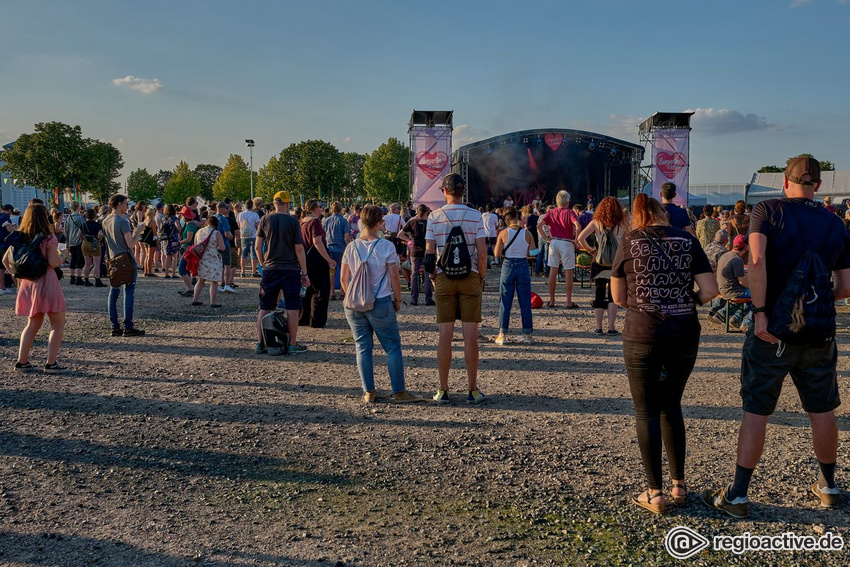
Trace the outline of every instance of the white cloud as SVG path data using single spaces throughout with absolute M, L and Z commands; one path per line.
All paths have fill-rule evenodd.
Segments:
M 751 113 L 745 114 L 738 111 L 729 109 L 699 108 L 685 111 L 695 113 L 690 123 L 695 131 L 711 135 L 719 135 L 759 130 L 770 131 L 782 128 L 782 126 L 768 121 L 763 117 Z
M 620 139 L 627 141 L 634 142 L 638 141 L 638 125 L 646 119 L 635 116 L 623 116 L 612 114 L 609 117 L 609 124 L 602 129 L 602 133 Z
M 472 128 L 467 124 L 463 124 L 453 128 L 452 139 L 453 150 L 464 145 L 491 137 L 492 135 L 488 130 Z
M 135 77 L 131 75 L 124 76 L 126 77 L 113 79 L 113 84 L 120 87 L 127 87 L 134 90 L 137 90 L 145 94 L 151 94 L 163 89 L 163 86 L 158 79 L 144 79 L 139 77 Z
M 797 8 L 802 6 L 811 2 L 813 0 L 792 0 L 792 1 L 789 7 L 792 8 Z

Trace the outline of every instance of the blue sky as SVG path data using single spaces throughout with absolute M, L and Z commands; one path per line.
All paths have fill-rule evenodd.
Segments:
M 56 120 L 82 126 L 85 135 L 113 142 L 125 155 L 125 175 L 137 168 L 171 169 L 180 161 L 223 164 L 231 152 L 248 156 L 244 138 L 255 139 L 255 169 L 292 142 L 322 138 L 343 151 L 370 152 L 391 136 L 407 141 L 407 123 L 412 109 L 455 111 L 455 145 L 517 130 L 552 127 L 589 130 L 637 142 L 637 124 L 656 111 L 696 110 L 691 141 L 691 183 L 745 183 L 760 165 L 783 163 L 785 158 L 805 151 L 834 162 L 839 169 L 850 169 L 850 0 L 628 1 L 624 0 L 511 2 L 499 1 L 373 1 L 231 2 L 182 0 L 133 2 L 76 0 L 71 2 L 4 2 L 0 17 L 2 28 L 0 142 L 10 141 L 42 121 Z

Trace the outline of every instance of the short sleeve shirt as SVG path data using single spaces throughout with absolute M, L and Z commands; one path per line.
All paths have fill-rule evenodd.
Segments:
M 230 228 L 230 223 L 228 217 L 220 214 L 216 214 L 215 216 L 219 219 L 218 231 L 221 235 L 225 245 L 225 253 L 230 247 L 230 242 L 225 236 L 225 232 L 232 232 Z
M 244 210 L 237 217 L 237 222 L 240 229 L 241 238 L 255 238 L 257 227 L 259 223 L 260 219 L 256 212 L 252 210 Z
M 540 222 L 541 222 L 549 227 L 551 238 L 567 239 L 571 240 L 576 238 L 573 222 L 578 222 L 578 218 L 576 214 L 572 209 L 566 208 L 555 208 L 548 211 L 543 217 Z
M 125 234 L 132 234 L 132 228 L 129 221 L 126 218 L 113 214 L 107 216 L 103 222 L 102 227 L 109 251 L 109 257 L 115 257 L 124 253 L 130 253 L 130 250 L 126 243 Z
M 427 219 L 421 219 L 417 217 L 413 217 L 404 226 L 403 231 L 408 234 L 413 236 L 413 244 L 414 242 L 413 255 L 414 258 L 423 258 L 426 242 L 425 242 L 427 227 Z
M 818 253 L 828 270 L 832 271 L 850 268 L 850 237 L 841 219 L 825 210 L 818 202 L 804 198 L 789 199 L 772 199 L 756 204 L 749 218 L 749 234 L 758 233 L 767 236 L 766 263 L 767 276 L 766 307 L 769 318 L 778 299 L 797 264 L 809 246 Z
M 6 238 L 9 233 L 9 228 L 11 225 L 11 219 L 10 215 L 4 212 L 0 212 L 0 247 L 5 242 Z
M 701 331 L 692 294 L 695 274 L 711 273 L 709 262 L 697 239 L 686 232 L 666 226 L 651 226 L 642 231 L 630 231 L 620 242 L 612 267 L 612 277 L 626 279 L 628 294 L 628 308 L 623 334 L 623 339 L 641 343 L 651 343 L 667 339 L 697 339 Z M 663 253 L 652 244 L 653 239 Z
M 257 230 L 257 237 L 264 240 L 265 252 L 264 269 L 300 271 L 300 266 L 295 249 L 296 245 L 302 244 L 302 237 L 298 219 L 286 213 L 271 213 L 263 216 Z
M 327 249 L 327 242 L 326 233 L 319 219 L 310 219 L 301 224 L 302 239 L 304 243 L 305 249 L 307 251 L 311 250 L 314 246 L 314 239 L 319 236 Z
M 482 214 L 475 210 L 461 204 L 448 204 L 431 212 L 427 221 L 426 234 L 426 241 L 435 241 L 438 257 L 445 245 L 446 239 L 453 226 L 462 226 L 472 262 L 472 271 L 478 273 L 476 239 L 486 237 Z M 438 267 L 436 272 L 442 272 Z
M 716 274 L 718 286 L 721 296 L 727 299 L 738 297 L 747 290 L 740 282 L 738 278 L 745 276 L 744 262 L 735 251 L 728 251 L 720 257 L 717 263 L 717 274 Z
M 361 258 L 366 258 L 371 247 L 375 247 L 367 261 L 372 286 L 375 291 L 375 299 L 381 298 L 392 294 L 392 290 L 387 273 L 387 265 L 398 264 L 399 259 L 393 243 L 385 239 L 379 239 L 372 241 L 368 241 L 358 238 L 350 243 L 346 248 L 342 258 L 342 264 L 348 265 L 352 273 L 362 263 Z
M 686 211 L 680 207 L 672 203 L 666 203 L 664 205 L 668 214 L 670 225 L 674 228 L 681 230 L 693 225 Z
M 338 214 L 333 214 L 321 221 L 327 237 L 329 250 L 335 253 L 343 253 L 346 247 L 346 243 L 345 236 L 351 233 L 348 221 L 342 216 Z

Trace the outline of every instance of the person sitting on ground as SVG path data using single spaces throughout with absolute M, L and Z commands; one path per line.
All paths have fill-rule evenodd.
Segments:
M 396 314 L 401 305 L 401 287 L 399 273 L 399 261 L 393 242 L 378 237 L 378 229 L 383 215 L 378 207 L 367 205 L 362 212 L 360 220 L 364 227 L 360 237 L 347 246 L 341 259 L 341 286 L 344 294 L 350 293 L 351 277 L 364 262 L 368 268 L 369 282 L 374 292 L 374 304 L 371 310 L 361 311 L 344 307 L 345 315 L 355 341 L 356 360 L 366 403 L 374 403 L 378 397 L 374 381 L 373 352 L 374 346 L 373 335 L 376 335 L 387 356 L 387 364 L 392 390 L 391 401 L 398 403 L 416 402 L 423 399 L 410 393 L 405 389 L 404 370 L 400 335 Z

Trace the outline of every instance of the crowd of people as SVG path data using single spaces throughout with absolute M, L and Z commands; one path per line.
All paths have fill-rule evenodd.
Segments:
M 8 216 L 1 217 L 5 270 L 16 273 L 21 249 L 38 248 L 46 266 L 38 277 L 17 280 L 16 315 L 29 317 L 21 336 L 16 371 L 33 371 L 29 351 L 46 315 L 51 325 L 45 373 L 62 372 L 58 359 L 65 319 L 65 301 L 60 281 L 64 265 L 71 285 L 109 287 L 107 312 L 113 336 L 133 337 L 145 334 L 133 324 L 136 276 L 182 280 L 180 295 L 192 298 L 191 306 L 203 306 L 202 289 L 209 283 L 209 306 L 219 308 L 219 291 L 236 294 L 235 276 L 259 278 L 256 355 L 297 355 L 309 349 L 298 341 L 299 326 L 325 327 L 330 301 L 340 300 L 355 343 L 356 363 L 366 404 L 378 401 L 373 362 L 375 336 L 386 354 L 393 403 L 423 401 L 407 390 L 398 316 L 406 283 L 411 305 L 433 306 L 437 325 L 437 387 L 432 399 L 437 404 L 451 403 L 449 374 L 455 325 L 460 320 L 466 376 L 466 403 L 479 404 L 488 399 L 478 386 L 479 332 L 488 267 L 499 266 L 499 331 L 494 342 L 498 347 L 510 343 L 510 314 L 516 297 L 521 321 L 518 343 L 533 345 L 532 275 L 548 277 L 548 309 L 556 309 L 557 278 L 563 277 L 566 309 L 578 308 L 572 297 L 577 255 L 588 255 L 596 334 L 620 335 L 615 326 L 619 306 L 627 310 L 622 337 L 623 356 L 635 410 L 637 438 L 648 487 L 632 502 L 657 514 L 689 500 L 685 478 L 686 430 L 680 402 L 699 352 L 701 329 L 698 307 L 710 303 L 707 316 L 715 317 L 734 302 L 733 325 L 746 333 L 742 354 L 741 393 L 744 411 L 733 483 L 703 493 L 703 502 L 736 518 L 748 516 L 747 488 L 763 447 L 767 417 L 774 411 L 785 375 L 790 373 L 811 421 L 820 476 L 811 489 L 824 507 L 835 507 L 840 493 L 834 482 L 837 437 L 834 409 L 840 404 L 836 382 L 835 300 L 850 296 L 850 234 L 837 209 L 813 200 L 820 183 L 819 163 L 811 158 L 790 159 L 785 175 L 785 199 L 766 200 L 752 208 L 739 201 L 731 211 L 707 205 L 698 220 L 690 210 L 675 205 L 676 186 L 669 182 L 662 187 L 660 201 L 640 193 L 627 211 L 614 196 L 571 207 L 569 192 L 559 190 L 552 205 L 537 202 L 521 208 L 487 205 L 480 210 L 464 202 L 466 183 L 459 174 L 446 175 L 441 186 L 446 204 L 433 210 L 424 205 L 327 205 L 313 199 L 293 210 L 290 193 L 279 190 L 270 203 L 222 201 L 201 207 L 194 198 L 181 205 L 136 203 L 132 210 L 126 196 L 115 194 L 107 205 L 85 209 L 74 201 L 65 214 L 51 214 L 38 199 L 30 203 L 16 227 Z M 789 296 L 791 283 L 812 273 L 812 291 L 831 275 L 834 283 L 804 302 Z M 269 342 L 268 316 L 284 313 L 284 348 Z M 666 449 L 672 481 L 669 500 L 663 491 L 662 454 Z M 116 301 L 124 290 L 123 320 L 119 321 Z M 805 294 L 809 280 L 800 281 Z

